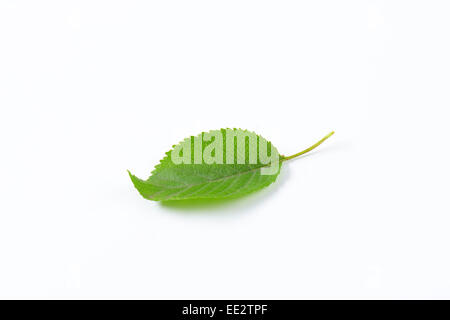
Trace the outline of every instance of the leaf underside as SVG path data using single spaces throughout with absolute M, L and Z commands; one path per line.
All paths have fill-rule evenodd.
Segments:
M 268 175 L 261 175 L 261 168 L 271 165 L 262 163 L 258 155 L 256 164 L 249 164 L 249 154 L 248 140 L 246 140 L 245 156 L 246 164 L 237 164 L 236 158 L 240 155 L 237 146 L 237 139 L 234 139 L 234 164 L 225 164 L 225 157 L 226 141 L 225 136 L 228 131 L 239 131 L 244 134 L 250 132 L 240 129 L 222 129 L 208 132 L 210 133 L 221 133 L 223 141 L 224 164 L 207 164 L 203 161 L 199 164 L 175 164 L 171 159 L 173 149 L 169 151 L 156 167 L 147 180 L 140 179 L 129 172 L 130 177 L 135 187 L 144 198 L 157 201 L 210 198 L 222 198 L 239 197 L 263 188 L 274 182 L 279 174 L 282 162 L 280 161 L 276 173 Z M 185 139 L 184 143 L 190 144 L 193 152 L 195 139 L 202 139 L 204 132 L 197 136 Z M 258 135 L 258 144 L 261 141 L 268 144 L 268 150 L 270 150 L 271 143 Z M 208 143 L 203 140 L 202 152 L 214 139 Z M 272 146 L 272 152 L 276 152 L 276 156 L 280 157 L 276 148 Z

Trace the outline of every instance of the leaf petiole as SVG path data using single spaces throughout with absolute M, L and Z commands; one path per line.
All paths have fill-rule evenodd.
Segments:
M 304 154 L 314 149 L 324 142 L 327 139 L 334 134 L 334 131 L 332 131 L 324 137 L 319 141 L 313 145 L 306 149 L 300 152 L 287 157 L 283 157 L 280 161 L 284 161 L 292 159 Z

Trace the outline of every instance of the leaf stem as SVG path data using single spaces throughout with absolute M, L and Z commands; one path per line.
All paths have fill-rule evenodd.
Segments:
M 316 143 L 308 148 L 302 151 L 287 157 L 285 157 L 280 161 L 284 161 L 292 159 L 304 154 L 314 149 L 324 142 L 327 139 L 334 134 L 334 131 L 332 131 Z

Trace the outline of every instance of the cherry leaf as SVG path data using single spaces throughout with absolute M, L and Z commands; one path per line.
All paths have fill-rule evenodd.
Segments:
M 276 180 L 280 172 L 283 162 L 310 151 L 319 145 L 335 132 L 332 132 L 314 145 L 303 151 L 288 157 L 281 156 L 273 145 L 261 136 L 249 131 L 240 129 L 220 129 L 202 133 L 196 136 L 189 137 L 173 147 L 153 170 L 150 177 L 146 180 L 140 179 L 129 172 L 130 177 L 135 187 L 144 198 L 157 201 L 210 198 L 211 199 L 239 197 L 261 189 L 268 186 Z

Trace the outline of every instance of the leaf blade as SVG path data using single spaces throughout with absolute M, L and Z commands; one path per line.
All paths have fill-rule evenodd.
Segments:
M 261 168 L 268 166 L 270 164 L 265 164 L 258 158 L 257 163 L 251 164 L 204 164 L 174 164 L 171 160 L 172 148 L 155 168 L 148 180 L 142 180 L 135 176 L 129 172 L 130 177 L 135 187 L 143 197 L 150 200 L 161 201 L 193 199 L 205 198 L 210 199 L 226 198 L 242 196 L 263 188 L 274 182 L 279 174 L 281 167 L 280 161 L 277 172 L 271 175 L 261 175 Z M 221 129 L 222 137 L 231 131 L 249 134 L 249 131 L 238 129 Z M 201 139 L 205 133 L 202 132 L 199 136 L 187 138 L 178 145 L 189 140 L 193 149 L 196 139 Z M 272 148 L 272 152 L 276 152 L 276 156 L 279 157 L 278 151 L 265 139 L 257 135 L 259 141 L 266 143 Z M 246 141 L 245 156 L 247 160 L 250 159 L 249 154 L 248 141 Z M 237 139 L 235 138 L 233 147 L 236 152 L 237 149 Z M 224 138 L 223 149 L 224 155 L 226 150 L 226 144 Z M 208 133 L 218 133 L 220 130 L 213 130 Z M 235 161 L 238 157 L 238 152 L 234 153 Z M 208 144 L 204 144 L 202 148 L 203 152 Z

